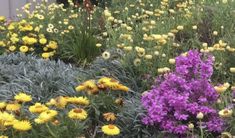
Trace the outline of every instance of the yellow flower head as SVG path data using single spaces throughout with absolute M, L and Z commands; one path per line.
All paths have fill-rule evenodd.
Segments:
M 9 46 L 9 50 L 12 52 L 16 50 L 16 46 Z
M 34 121 L 39 124 L 42 124 L 50 121 L 59 113 L 55 110 L 48 110 L 46 111 L 45 111 L 39 114 L 41 115 L 37 116 L 39 117 L 34 120 Z
M 41 56 L 45 59 L 47 59 L 52 55 L 48 52 L 44 52 L 44 54 L 43 52 Z M 44 46 L 44 48 L 45 48 L 45 47 Z
M 15 118 L 13 114 L 10 114 L 6 112 L 0 112 L 0 126 L 9 126 L 13 125 L 13 123 L 15 120 Z
M 35 103 L 35 105 L 29 107 L 29 111 L 32 113 L 40 113 L 48 110 L 48 107 L 40 103 Z
M 0 109 L 2 109 L 6 107 L 6 102 L 0 102 Z
M 31 124 L 28 120 L 25 120 L 21 121 L 15 121 L 13 125 L 13 128 L 19 131 L 27 131 L 31 129 L 32 128 Z
M 50 41 L 48 45 L 49 48 L 53 49 L 57 49 L 58 47 L 57 42 L 53 41 Z
M 19 26 L 19 30 L 24 32 L 27 31 L 32 31 L 33 29 L 33 27 L 29 24 L 23 24 Z
M 73 109 L 68 113 L 68 117 L 72 119 L 85 120 L 87 117 L 88 116 L 86 111 L 85 110 L 80 108 L 75 108 L 77 109 Z
M 2 135 L 1 134 L 0 138 L 8 138 L 8 136 Z
M 59 108 L 65 108 L 65 107 L 67 104 L 67 99 L 65 97 L 61 96 L 58 97 L 54 100 L 56 101 L 55 106 Z
M 39 43 L 44 45 L 45 44 L 47 43 L 47 39 L 45 38 L 41 38 L 40 40 L 39 38 Z
M 21 105 L 16 102 L 12 102 L 14 103 L 8 103 L 6 106 L 6 110 L 11 111 L 19 111 L 21 107 Z
M 99 90 L 96 84 L 95 80 L 89 80 L 76 87 L 76 91 L 83 91 L 83 90 L 88 92 L 90 94 L 94 94 L 98 93 Z
M 117 126 L 110 124 L 108 125 L 106 125 L 102 126 L 102 130 L 104 134 L 114 136 L 112 135 L 116 135 L 120 134 L 120 130 Z
M 20 52 L 25 53 L 29 51 L 29 48 L 26 46 L 22 46 L 19 48 Z
M 224 109 L 220 111 L 219 112 L 219 116 L 223 118 L 227 118 L 232 116 L 233 111 L 230 109 Z
M 5 22 L 6 21 L 6 17 L 2 16 L 0 16 L 0 22 Z
M 28 95 L 24 93 L 21 92 L 19 93 L 16 95 L 15 95 L 14 99 L 21 102 L 28 102 L 32 101 L 32 99 L 31 95 Z
M 70 103 L 84 105 L 89 105 L 89 99 L 88 101 L 87 97 L 70 97 L 66 100 Z
M 116 117 L 114 113 L 108 112 L 109 113 L 104 113 L 103 116 L 106 121 L 112 121 L 116 120 Z

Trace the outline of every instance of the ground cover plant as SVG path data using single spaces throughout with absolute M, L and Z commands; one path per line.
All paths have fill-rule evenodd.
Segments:
M 227 0 L 122 0 L 79 1 L 73 0 L 59 1 L 49 4 L 47 0 L 35 0 L 18 9 L 17 19 L 11 21 L 0 15 L 0 127 L 1 137 L 79 137 L 94 138 L 107 137 L 142 138 L 168 137 L 213 138 L 217 137 L 230 138 L 235 136 L 234 112 L 235 94 L 235 64 L 234 60 L 235 44 L 235 0 Z

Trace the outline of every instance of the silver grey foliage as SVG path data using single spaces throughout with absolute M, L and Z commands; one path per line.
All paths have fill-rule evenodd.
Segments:
M 38 58 L 34 56 L 17 53 L 18 54 L 1 55 L 0 58 L 0 100 L 9 100 L 13 98 L 15 94 L 22 91 L 32 95 L 34 101 L 47 101 L 49 98 L 61 95 L 74 95 L 75 93 L 74 87 L 78 84 L 77 78 L 82 71 L 82 70 L 72 66 L 73 65 L 66 64 L 61 61 L 46 60 Z

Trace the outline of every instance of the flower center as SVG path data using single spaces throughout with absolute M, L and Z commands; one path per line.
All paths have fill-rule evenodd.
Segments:
M 116 127 L 113 125 L 109 124 L 108 127 L 110 129 L 114 129 Z
M 78 109 L 74 109 L 74 112 L 77 113 L 82 113 L 82 109 L 76 108 Z
M 227 114 L 229 113 L 228 110 L 223 110 L 225 111 L 222 113 Z

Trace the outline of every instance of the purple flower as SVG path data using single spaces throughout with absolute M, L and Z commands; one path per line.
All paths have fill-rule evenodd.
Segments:
M 213 61 L 211 55 L 202 54 L 197 51 L 189 51 L 187 56 L 180 56 L 176 58 L 176 67 L 175 71 L 170 73 L 166 75 L 161 76 L 156 79 L 156 83 L 149 92 L 142 97 L 141 101 L 143 106 L 147 111 L 145 116 L 142 120 L 144 124 L 149 125 L 158 125 L 162 130 L 179 135 L 183 135 L 187 133 L 188 129 L 187 124 L 191 122 L 197 123 L 196 115 L 201 111 L 205 116 L 202 121 L 208 131 L 215 132 L 220 132 L 223 126 L 223 122 L 217 114 L 217 110 L 213 108 L 213 104 L 215 103 L 219 96 L 210 82 L 210 78 L 213 72 Z

